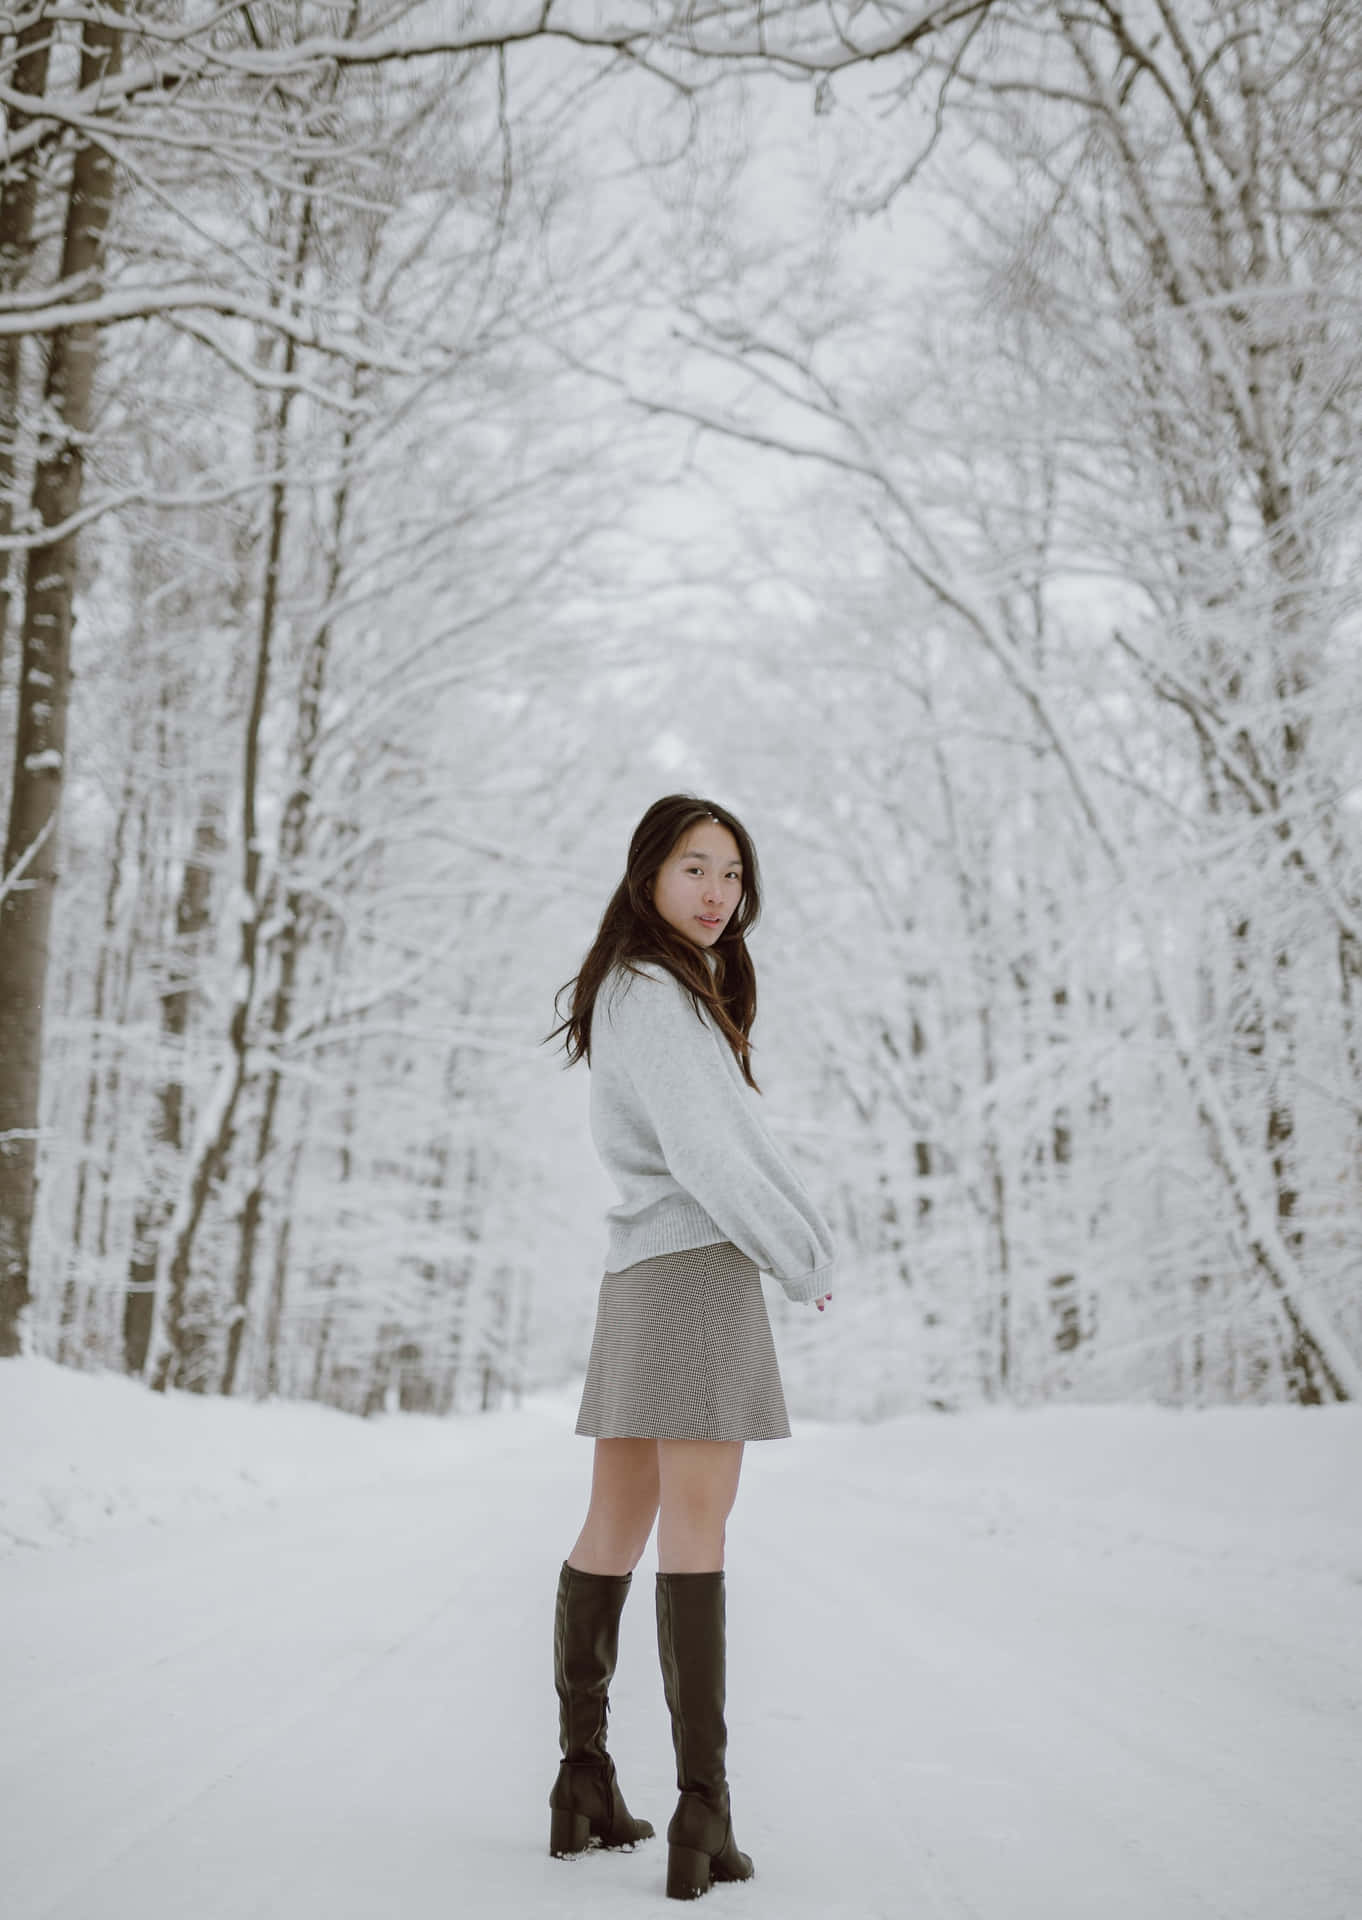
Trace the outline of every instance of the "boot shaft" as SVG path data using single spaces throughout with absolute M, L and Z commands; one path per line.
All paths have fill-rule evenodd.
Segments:
M 726 1616 L 724 1574 L 720 1572 L 692 1574 L 658 1574 L 656 1592 L 658 1647 L 666 1700 L 670 1712 L 679 1792 L 702 1798 L 715 1812 L 726 1816 L 728 1805 L 726 1770 Z
M 576 1856 L 595 1841 L 606 1848 L 629 1847 L 653 1835 L 653 1826 L 630 1815 L 605 1746 L 610 1687 L 616 1666 L 621 1613 L 632 1577 L 583 1573 L 565 1561 L 560 1572 L 554 1618 L 555 1685 L 560 1707 L 560 1742 L 563 1759 L 551 1792 L 550 1853 L 560 1857 Z
M 560 1706 L 560 1743 L 565 1761 L 604 1761 L 605 1747 L 609 1689 L 617 1663 L 620 1619 L 632 1575 L 596 1575 L 583 1572 L 564 1562 L 560 1572 L 555 1607 L 554 1640 L 555 1687 Z

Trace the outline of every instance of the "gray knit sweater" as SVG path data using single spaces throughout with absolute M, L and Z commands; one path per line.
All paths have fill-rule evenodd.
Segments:
M 811 1301 L 829 1292 L 836 1258 L 828 1226 L 770 1137 L 730 1046 L 707 1013 L 701 1017 L 675 977 L 656 963 L 639 963 L 641 976 L 613 968 L 597 996 L 591 1033 L 590 1122 L 595 1146 L 622 1199 L 607 1215 L 609 1238 L 606 1271 L 618 1271 L 648 1257 L 729 1241 L 775 1277 L 791 1300 Z

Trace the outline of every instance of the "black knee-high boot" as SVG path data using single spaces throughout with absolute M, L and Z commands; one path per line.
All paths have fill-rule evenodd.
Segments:
M 735 1847 L 725 1763 L 726 1629 L 724 1574 L 714 1573 L 658 1574 L 656 1592 L 658 1644 L 665 1694 L 671 1717 L 680 1798 L 668 1829 L 669 1854 L 666 1892 L 670 1898 L 696 1898 L 707 1891 L 712 1881 L 746 1880 L 754 1874 L 751 1859 Z
M 632 1576 L 594 1575 L 564 1563 L 560 1573 L 555 1610 L 554 1646 L 555 1684 L 560 1706 L 560 1742 L 563 1758 L 551 1795 L 550 1852 L 557 1857 L 578 1854 L 594 1842 L 608 1848 L 629 1847 L 655 1833 L 649 1822 L 633 1819 L 625 1805 L 606 1746 L 608 1692 L 617 1661 L 619 1621 Z

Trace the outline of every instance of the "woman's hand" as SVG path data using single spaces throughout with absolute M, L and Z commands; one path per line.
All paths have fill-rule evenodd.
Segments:
M 816 1309 L 821 1313 L 824 1311 L 825 1305 L 832 1297 L 830 1293 L 815 1300 Z

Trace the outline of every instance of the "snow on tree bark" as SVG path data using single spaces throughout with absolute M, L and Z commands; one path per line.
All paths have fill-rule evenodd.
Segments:
M 3 868 L 6 875 L 27 860 L 23 880 L 0 901 L 0 1201 L 0 1356 L 19 1351 L 23 1311 L 30 1297 L 29 1258 L 34 1206 L 49 936 L 58 860 L 78 539 L 71 533 L 50 546 L 34 546 L 26 556 L 16 747 Z M 33 478 L 32 507 L 38 526 L 51 527 L 70 519 L 80 503 L 84 475 L 84 444 L 93 420 L 99 332 L 89 325 L 61 329 L 51 339 L 44 391 L 46 425 Z M 76 148 L 67 200 L 60 272 L 62 280 L 94 283 L 100 268 L 116 190 L 115 163 L 105 147 L 90 142 Z M 89 22 L 82 28 L 81 85 L 90 88 L 117 74 L 123 40 L 116 24 Z M 121 11 L 122 0 L 113 0 L 111 16 Z

